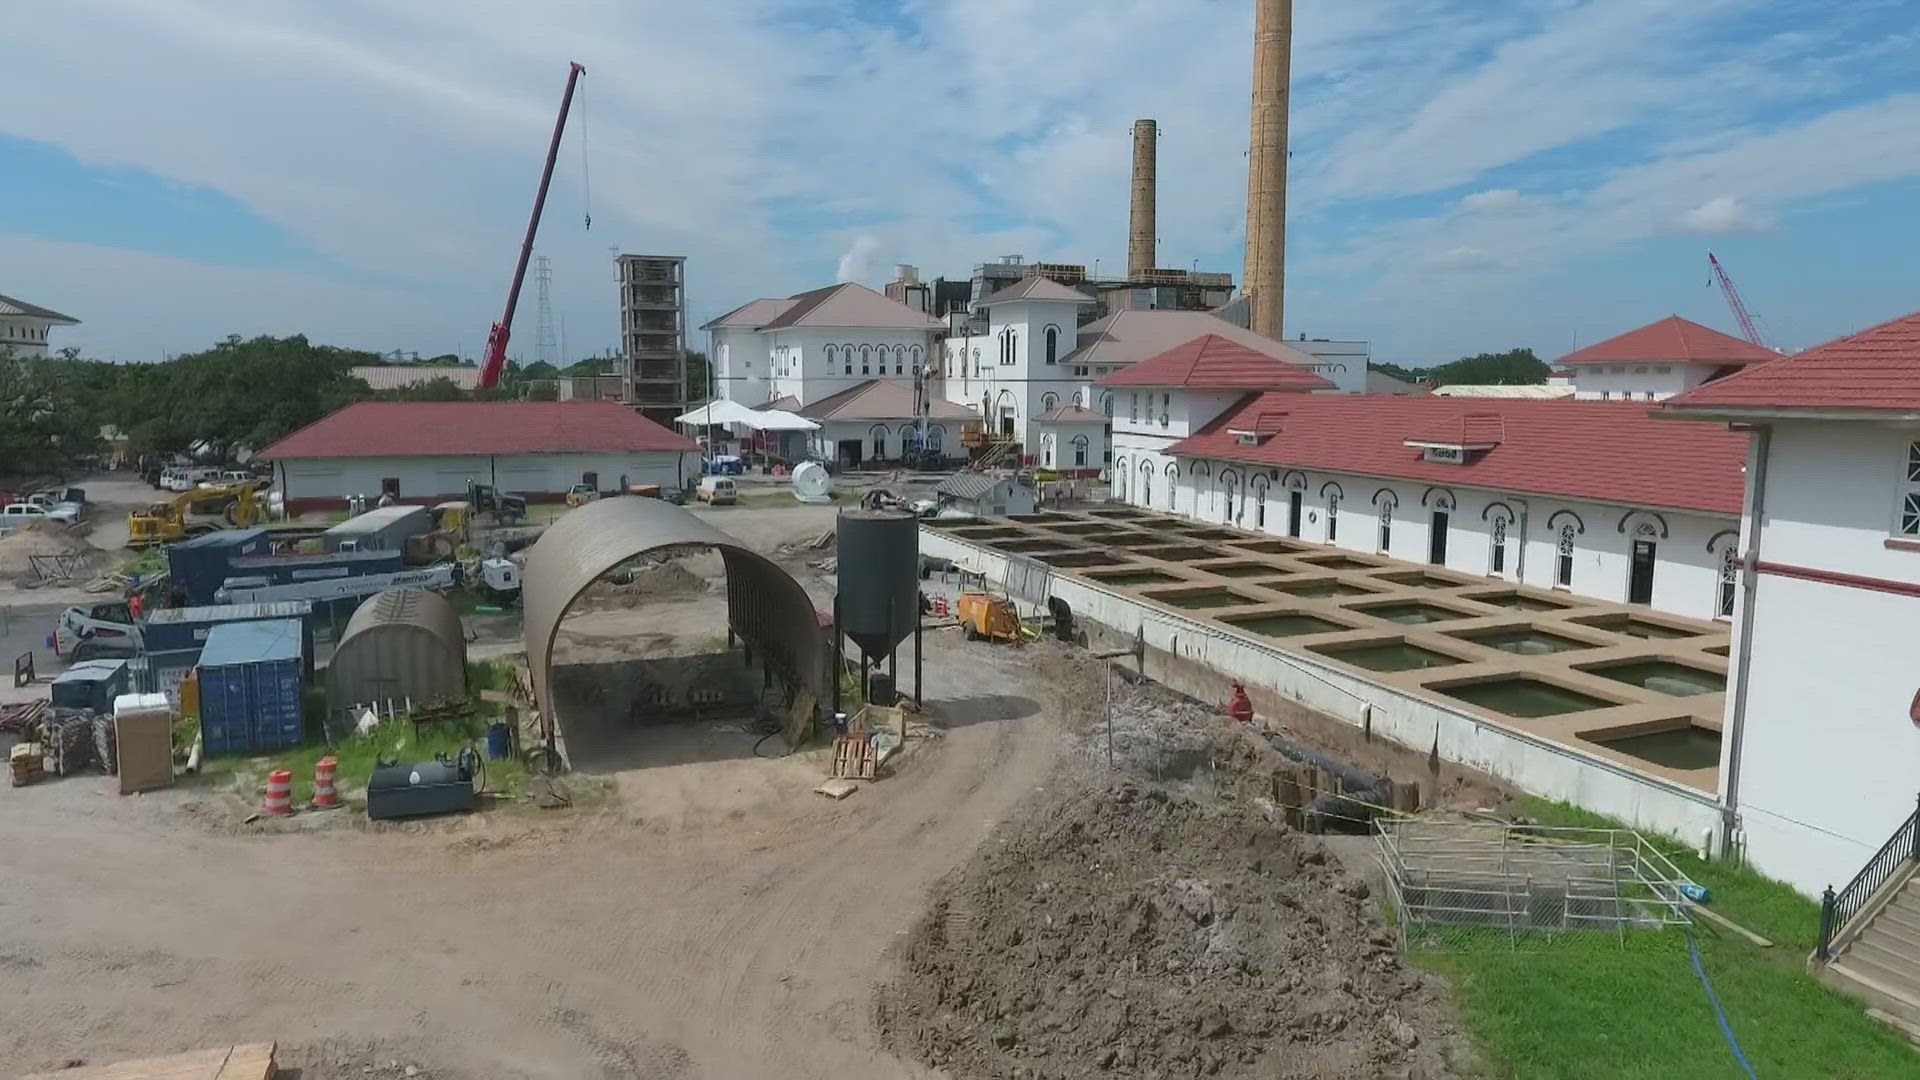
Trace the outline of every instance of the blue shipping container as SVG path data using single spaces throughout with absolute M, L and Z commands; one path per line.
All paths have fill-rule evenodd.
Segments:
M 184 591 L 190 604 L 207 604 L 212 602 L 214 592 L 228 574 L 228 565 L 236 558 L 265 555 L 270 549 L 270 539 L 265 528 L 253 528 L 241 530 L 220 530 L 170 545 L 167 550 L 169 579 L 174 586 Z
M 213 629 L 201 654 L 199 667 L 201 728 L 205 752 L 211 755 L 268 752 L 297 745 L 304 736 L 302 628 L 297 619 L 265 622 L 226 623 Z

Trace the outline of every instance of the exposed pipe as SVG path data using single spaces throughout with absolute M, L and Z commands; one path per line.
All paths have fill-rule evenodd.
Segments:
M 1742 561 L 1742 585 L 1743 601 L 1735 637 L 1738 647 L 1735 659 L 1736 686 L 1731 705 L 1728 727 L 1728 759 L 1723 786 L 1721 851 L 1724 857 L 1734 850 L 1738 819 L 1740 769 L 1752 659 L 1752 631 L 1757 597 L 1758 571 L 1764 516 L 1771 427 L 1759 427 L 1752 434 L 1745 523 L 1748 537 L 1748 547 Z
M 1248 296 L 1251 330 L 1277 340 L 1283 336 L 1285 232 L 1292 0 L 1257 0 L 1255 15 L 1251 123 L 1248 162 L 1248 194 L 1245 261 L 1242 289 Z
M 1146 271 L 1152 269 L 1156 260 L 1157 212 L 1157 123 L 1152 119 L 1139 119 L 1133 126 L 1133 154 L 1128 257 L 1128 278 L 1136 282 L 1143 279 Z

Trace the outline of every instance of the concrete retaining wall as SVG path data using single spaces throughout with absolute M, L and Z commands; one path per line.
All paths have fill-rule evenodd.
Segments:
M 1027 605 L 1043 605 L 1049 596 L 1069 604 L 1076 622 L 1123 644 L 1143 632 L 1148 650 L 1147 676 L 1203 700 L 1224 701 L 1229 679 L 1244 681 L 1256 704 L 1291 702 L 1358 727 L 1370 726 L 1373 735 L 1423 753 L 1434 746 L 1442 759 L 1486 774 L 1527 793 L 1567 803 L 1615 818 L 1634 828 L 1667 834 L 1697 847 L 1704 831 L 1718 827 L 1720 811 L 1717 797 L 1598 759 L 1417 693 L 1381 685 L 1304 654 L 1283 651 L 1247 635 L 1203 623 L 1025 558 L 1013 566 L 1013 593 Z M 923 527 L 920 540 L 922 555 L 946 558 L 997 583 L 1008 582 L 1010 556 Z

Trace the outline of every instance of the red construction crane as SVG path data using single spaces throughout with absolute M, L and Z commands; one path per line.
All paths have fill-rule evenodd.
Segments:
M 547 156 L 502 318 L 492 326 L 478 381 L 479 388 L 489 389 L 495 386 L 504 368 L 513 319 L 548 192 L 569 111 L 578 81 L 585 72 L 583 65 L 571 63 L 562 103 L 555 123 Z
M 1710 266 L 1730 308 L 1738 323 L 1746 340 L 1761 347 L 1768 347 L 1762 338 L 1755 319 L 1749 312 L 1733 281 L 1713 253 L 1709 252 Z

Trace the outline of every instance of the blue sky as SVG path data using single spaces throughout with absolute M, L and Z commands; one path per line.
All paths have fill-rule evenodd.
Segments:
M 576 356 L 615 340 L 610 248 L 687 254 L 696 322 L 759 295 L 781 295 L 849 276 L 878 286 L 900 261 L 949 277 L 1003 254 L 1116 268 L 1124 259 L 1130 122 L 1149 115 L 1161 123 L 1160 264 L 1239 272 L 1252 0 L 711 0 L 700 5 L 469 0 L 459 21 L 374 0 L 69 0 L 9 15 L 21 41 L 0 73 L 0 291 L 82 318 L 63 340 L 129 362 L 200 347 L 228 333 L 294 333 L 373 349 L 476 353 L 502 299 L 569 58 L 590 68 L 538 245 L 554 261 L 554 305 Z M 1780 346 L 1801 347 L 1920 307 L 1920 246 L 1911 243 L 1920 189 L 1920 0 L 1296 0 L 1289 264 L 1289 333 L 1372 339 L 1377 358 L 1418 364 L 1526 344 L 1547 357 L 1674 312 L 1732 330 L 1704 256 L 1717 251 Z M 514 340 L 531 355 L 531 289 Z M 593 229 L 583 227 L 590 174 Z

